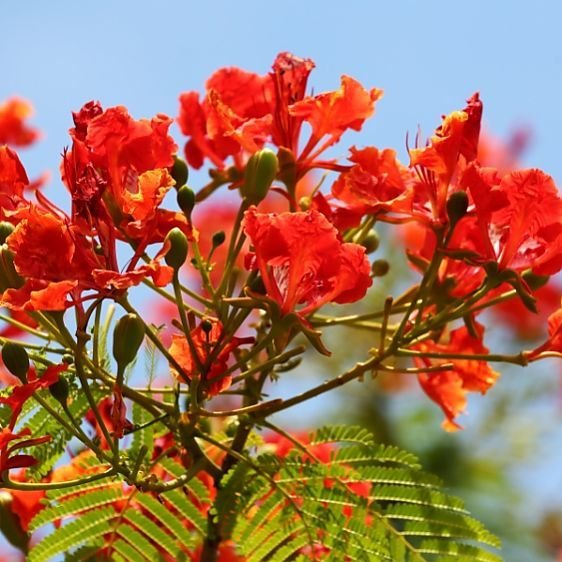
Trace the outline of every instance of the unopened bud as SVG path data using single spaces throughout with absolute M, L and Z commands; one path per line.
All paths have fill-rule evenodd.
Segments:
M 171 175 L 175 181 L 175 185 L 176 189 L 178 189 L 186 184 L 188 179 L 189 173 L 187 165 L 184 160 L 180 158 L 176 155 L 174 158 L 174 163 L 170 171 Z
M 531 290 L 536 290 L 542 287 L 548 283 L 550 276 L 546 275 L 538 275 L 533 273 L 533 272 L 529 270 L 524 272 L 520 275 L 527 284 Z
M 19 288 L 24 284 L 24 280 L 18 274 L 15 268 L 14 261 L 14 254 L 5 244 L 0 247 L 0 291 L 4 291 L 9 288 Z
M 177 196 L 177 201 L 178 205 L 187 218 L 190 218 L 193 209 L 195 205 L 195 194 L 192 189 L 187 186 L 188 185 L 184 185 L 178 189 Z
M 27 374 L 30 367 L 29 357 L 27 352 L 23 346 L 14 342 L 7 342 L 3 345 L 1 353 L 4 364 L 10 373 L 19 378 L 23 383 L 27 383 Z
M 380 244 L 380 239 L 377 233 L 374 229 L 371 229 L 361 243 L 361 244 L 365 249 L 366 253 L 369 254 L 375 252 L 378 248 Z
M 383 259 L 378 259 L 380 260 L 375 260 L 372 264 L 372 272 L 375 277 L 380 277 L 385 276 L 388 272 L 390 268 L 389 262 Z
M 213 326 L 212 322 L 206 319 L 202 321 L 200 325 L 201 329 L 208 335 L 211 331 Z
M 309 196 L 304 196 L 300 198 L 298 203 L 299 207 L 302 211 L 306 211 L 309 210 L 312 205 L 312 198 Z
M 1 221 L 3 222 L 0 222 L 0 244 L 3 244 L 6 240 L 9 235 L 13 232 L 15 228 L 14 227 L 11 223 L 5 221 Z
M 185 263 L 188 252 L 188 243 L 186 235 L 177 227 L 175 227 L 169 231 L 165 239 L 165 243 L 169 245 L 169 249 L 165 255 L 165 261 L 167 265 L 177 270 Z
M 130 313 L 120 318 L 115 327 L 113 337 L 113 356 L 117 363 L 119 368 L 124 368 L 132 362 L 135 358 L 144 338 L 145 330 L 143 322 L 136 314 Z
M 240 189 L 243 197 L 253 204 L 257 204 L 265 198 L 270 187 L 276 176 L 279 166 L 276 154 L 271 149 L 263 149 L 253 154 L 248 161 L 245 170 L 244 181 Z
M 466 215 L 469 203 L 468 194 L 464 191 L 456 191 L 451 194 L 448 199 L 446 205 L 447 213 L 449 220 L 454 226 L 460 219 Z
M 226 236 L 224 231 L 218 231 L 213 235 L 212 240 L 212 245 L 213 249 L 218 247 L 222 245 L 225 242 Z
M 49 386 L 49 390 L 51 394 L 64 408 L 67 404 L 69 393 L 69 386 L 67 380 L 63 377 L 59 377 L 59 379 L 53 384 Z

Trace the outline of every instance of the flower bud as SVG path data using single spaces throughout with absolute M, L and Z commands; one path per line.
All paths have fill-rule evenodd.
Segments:
M 192 189 L 187 186 L 188 185 L 184 185 L 178 189 L 177 196 L 177 201 L 178 205 L 182 211 L 186 216 L 189 220 L 192 211 L 195 205 L 195 194 Z
M 165 261 L 167 265 L 177 270 L 185 263 L 188 252 L 188 243 L 187 238 L 183 232 L 177 227 L 175 227 L 169 231 L 165 239 L 165 243 L 169 244 L 169 248 L 165 256 Z
M 3 345 L 1 353 L 4 364 L 10 373 L 19 378 L 23 383 L 27 383 L 27 373 L 30 367 L 29 357 L 27 352 L 23 346 L 14 342 L 7 342 Z
M 25 554 L 28 552 L 29 536 L 23 529 L 18 515 L 16 515 L 13 504 L 13 496 L 7 491 L 0 491 L 0 534 L 12 545 L 20 550 Z
M 380 260 L 375 260 L 372 264 L 372 272 L 375 277 L 380 277 L 385 276 L 388 272 L 390 268 L 388 261 L 383 259 L 378 259 Z
M 66 407 L 68 399 L 69 393 L 69 386 L 67 381 L 64 377 L 60 377 L 55 383 L 50 385 L 49 388 L 50 394 L 64 407 Z
M 218 231 L 213 235 L 212 240 L 212 245 L 213 249 L 214 249 L 220 246 L 225 242 L 226 236 L 224 231 Z
M 4 244 L 8 236 L 13 232 L 15 228 L 14 227 L 11 223 L 5 221 L 1 221 L 0 224 L 0 244 Z
M 466 215 L 469 203 L 468 194 L 464 191 L 456 191 L 451 194 L 448 199 L 446 205 L 447 213 L 449 220 L 452 225 L 456 224 L 460 219 Z
M 175 186 L 177 190 L 186 184 L 188 180 L 189 172 L 187 165 L 184 160 L 175 155 L 174 158 L 174 163 L 170 171 L 171 175 L 175 181 Z
M 244 182 L 240 189 L 242 196 L 247 199 L 250 203 L 255 204 L 259 203 L 265 198 L 270 187 L 276 176 L 279 166 L 276 154 L 271 149 L 263 149 L 253 154 L 248 161 L 245 169 Z
M 113 356 L 117 363 L 119 368 L 124 368 L 134 360 L 143 341 L 145 332 L 144 324 L 136 314 L 130 313 L 120 318 L 115 327 L 113 337 Z
M 0 246 L 0 291 L 4 291 L 9 288 L 19 288 L 24 284 L 24 280 L 18 274 L 14 265 L 14 253 L 5 245 Z
M 209 335 L 213 327 L 213 326 L 212 322 L 207 319 L 205 319 L 201 322 L 200 326 L 203 331 L 208 335 Z
M 365 249 L 366 253 L 369 254 L 375 252 L 378 248 L 380 244 L 380 240 L 377 232 L 373 229 L 371 229 L 362 241 L 361 244 Z
M 522 278 L 527 284 L 531 290 L 536 290 L 542 287 L 548 283 L 550 276 L 546 275 L 539 275 L 535 274 L 530 270 L 526 270 L 528 271 L 523 272 L 521 276 Z

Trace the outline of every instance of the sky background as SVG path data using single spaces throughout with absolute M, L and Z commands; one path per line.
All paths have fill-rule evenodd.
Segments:
M 380 87 L 386 92 L 374 118 L 366 123 L 362 132 L 345 135 L 341 150 L 354 143 L 395 148 L 406 162 L 405 136 L 416 132 L 418 125 L 428 136 L 439 123 L 441 115 L 464 107 L 466 98 L 478 90 L 484 103 L 484 119 L 487 130 L 501 138 L 520 126 L 532 128 L 532 142 L 523 159 L 524 166 L 541 168 L 562 182 L 561 138 L 562 134 L 562 48 L 560 38 L 561 4 L 554 1 L 449 1 L 293 1 L 152 2 L 137 0 L 83 2 L 71 1 L 45 2 L 10 2 L 3 5 L 0 38 L 0 101 L 15 93 L 32 101 L 37 111 L 32 121 L 45 135 L 32 149 L 19 151 L 31 178 L 49 168 L 53 174 L 48 194 L 60 203 L 65 195 L 56 172 L 62 150 L 69 142 L 67 131 L 71 124 L 71 112 L 93 98 L 106 107 L 122 103 L 137 119 L 161 112 L 176 116 L 180 91 L 202 90 L 207 77 L 220 66 L 235 66 L 265 74 L 278 52 L 285 51 L 313 59 L 318 64 L 309 81 L 315 92 L 339 88 L 340 74 L 350 74 L 366 87 Z

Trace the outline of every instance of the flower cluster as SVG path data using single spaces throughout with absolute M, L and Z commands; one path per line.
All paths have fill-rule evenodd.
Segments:
M 0 304 L 7 309 L 6 326 L 0 334 L 5 370 L 1 372 L 0 411 L 0 486 L 11 492 L 23 532 L 40 508 L 41 493 L 25 509 L 17 498 L 23 493 L 118 476 L 121 482 L 107 484 L 123 493 L 111 504 L 118 511 L 140 491 L 160 500 L 160 492 L 181 489 L 171 510 L 178 516 L 180 529 L 191 532 L 185 501 L 207 518 L 208 534 L 186 554 L 193 560 L 241 560 L 214 503 L 234 467 L 242 462 L 255 469 L 255 440 L 271 415 L 372 373 L 415 374 L 423 391 L 443 410 L 445 430 L 459 430 L 458 416 L 466 410 L 468 392 L 489 392 L 499 377 L 491 362 L 527 364 L 549 356 L 562 356 L 562 309 L 558 307 L 559 292 L 549 279 L 562 269 L 562 200 L 552 178 L 539 169 L 516 169 L 516 157 L 498 159 L 480 137 L 483 103 L 476 92 L 462 109 L 448 114 L 425 144 L 418 137 L 405 165 L 391 148 L 351 146 L 345 163 L 326 156 L 326 151 L 372 116 L 383 92 L 342 75 L 339 90 L 309 95 L 312 61 L 282 52 L 263 76 L 236 68 L 219 69 L 208 79 L 203 97 L 192 91 L 181 94 L 177 124 L 183 136 L 183 160 L 169 130 L 175 120 L 164 115 L 135 120 L 123 106 L 104 108 L 93 100 L 73 114 L 73 126 L 60 163 L 60 179 L 70 197 L 70 213 L 63 212 L 30 180 L 14 148 L 31 144 L 39 134 L 26 123 L 31 106 L 16 98 L 0 105 Z M 361 361 L 303 393 L 285 399 L 268 397 L 268 384 L 299 365 L 309 344 L 324 356 L 342 349 L 327 349 L 323 334 L 334 326 L 370 331 L 374 336 Z M 492 352 L 484 342 L 487 309 L 498 310 L 497 318 L 508 317 L 504 303 L 512 303 L 509 310 L 541 311 L 535 330 L 547 323 L 548 337 L 535 348 L 511 355 Z M 40 448 L 49 446 L 50 435 L 33 435 L 29 415 L 34 399 L 82 449 L 64 467 L 33 473 Z M 400 296 L 384 297 L 381 279 L 398 261 L 385 244 L 395 228 L 417 281 Z M 339 480 L 371 509 L 376 490 L 370 482 L 348 481 L 345 462 Z M 266 439 L 280 463 L 290 448 L 307 446 L 280 430 Z M 146 314 L 134 308 L 133 289 L 141 284 L 155 296 L 153 310 Z M 210 183 L 195 191 L 188 184 L 188 167 L 199 168 L 209 164 Z M 195 476 L 206 486 L 210 500 L 202 505 L 183 488 Z M 320 559 L 331 551 L 317 534 L 317 552 L 305 548 L 300 554 Z M 306 461 L 328 463 L 333 451 L 310 449 Z M 143 346 L 149 351 L 150 374 L 141 371 L 137 359 Z M 134 437 L 149 428 L 155 443 L 139 446 Z M 109 558 L 117 535 L 111 534 L 98 554 Z M 158 508 L 139 503 L 138 510 L 151 518 Z M 258 474 L 275 484 L 278 470 Z M 106 347 L 113 333 L 113 361 Z M 90 471 L 83 459 L 98 459 Z M 125 313 L 112 325 L 115 309 Z M 340 304 L 355 306 L 341 314 Z

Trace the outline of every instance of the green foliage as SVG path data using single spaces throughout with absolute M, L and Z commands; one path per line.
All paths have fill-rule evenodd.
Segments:
M 182 561 L 199 546 L 211 528 L 202 506 L 209 505 L 214 531 L 223 540 L 232 540 L 248 562 L 310 560 L 315 552 L 322 552 L 325 560 L 389 561 L 394 562 L 452 560 L 460 562 L 498 562 L 499 557 L 484 546 L 499 547 L 499 540 L 467 513 L 461 501 L 445 492 L 438 478 L 422 471 L 415 456 L 396 447 L 376 444 L 367 430 L 351 427 L 328 427 L 311 435 L 306 447 L 297 445 L 284 459 L 267 452 L 236 463 L 223 479 L 213 503 L 206 486 L 196 477 L 184 486 L 156 495 L 139 491 L 116 480 L 95 481 L 83 486 L 50 491 L 47 495 L 48 506 L 32 520 L 32 531 L 57 523 L 56 527 L 30 551 L 30 562 L 47 562 L 65 552 L 68 561 L 106 559 L 138 562 L 159 560 L 165 555 Z M 162 458 L 158 465 L 170 479 L 185 474 L 185 468 L 172 458 Z M 95 460 L 90 460 L 89 472 L 102 469 Z

